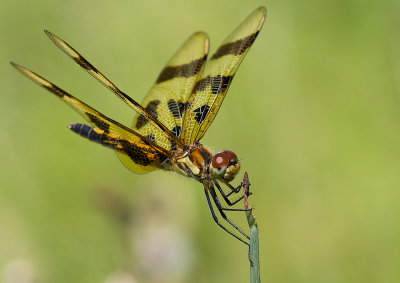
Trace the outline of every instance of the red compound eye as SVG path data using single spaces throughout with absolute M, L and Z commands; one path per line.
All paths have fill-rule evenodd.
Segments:
M 231 151 L 227 150 L 223 151 L 223 152 L 227 157 L 228 155 L 229 161 L 233 162 L 238 160 L 238 159 L 235 153 Z
M 219 153 L 215 154 L 213 158 L 212 159 L 212 167 L 215 168 L 219 168 L 228 166 L 230 157 L 224 152 Z

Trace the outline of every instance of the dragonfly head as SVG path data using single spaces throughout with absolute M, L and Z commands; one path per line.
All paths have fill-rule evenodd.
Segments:
M 211 161 L 210 168 L 210 174 L 213 179 L 222 179 L 228 182 L 232 181 L 240 170 L 240 164 L 236 155 L 236 154 L 229 150 L 225 150 L 225 151 L 218 153 L 214 155 Z

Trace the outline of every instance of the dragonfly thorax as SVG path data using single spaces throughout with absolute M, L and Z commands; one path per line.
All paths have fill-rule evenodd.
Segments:
M 231 151 L 227 150 L 214 154 L 207 148 L 201 144 L 196 144 L 184 151 L 178 153 L 176 157 L 170 160 L 170 162 L 165 169 L 168 170 L 174 171 L 182 175 L 193 178 L 201 182 L 205 180 L 218 179 L 229 182 L 233 180 L 239 171 L 240 167 L 240 164 L 236 155 Z

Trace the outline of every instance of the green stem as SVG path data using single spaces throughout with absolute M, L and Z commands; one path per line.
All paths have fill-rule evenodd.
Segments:
M 260 277 L 259 254 L 259 247 L 258 228 L 257 219 L 256 219 L 252 210 L 248 210 L 250 211 L 246 211 L 246 215 L 247 219 L 250 229 L 250 247 L 249 251 L 250 267 L 250 283 L 260 283 Z M 250 184 L 247 172 L 246 172 L 243 179 L 244 197 L 245 209 L 251 209 L 251 206 L 248 201 L 249 189 Z

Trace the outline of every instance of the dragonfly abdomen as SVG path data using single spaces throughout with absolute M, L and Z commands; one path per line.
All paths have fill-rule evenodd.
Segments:
M 109 147 L 114 148 L 113 144 L 105 141 L 109 139 L 107 139 L 107 136 L 103 133 L 98 133 L 95 128 L 89 126 L 85 124 L 75 123 L 69 125 L 69 128 L 74 132 L 85 138 L 89 139 L 89 140 L 100 144 Z

